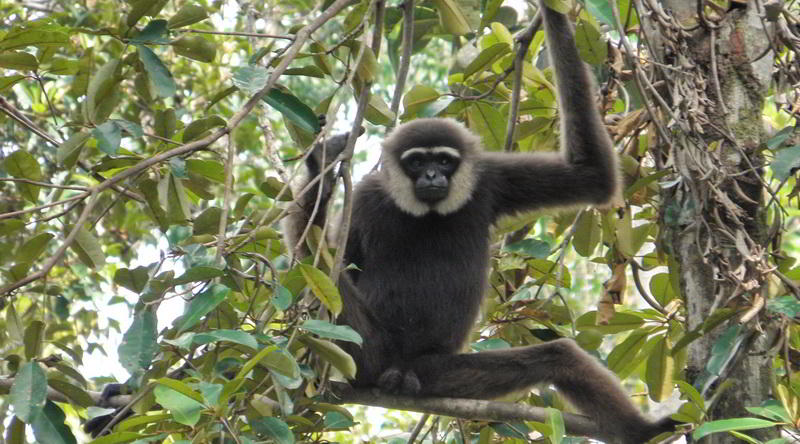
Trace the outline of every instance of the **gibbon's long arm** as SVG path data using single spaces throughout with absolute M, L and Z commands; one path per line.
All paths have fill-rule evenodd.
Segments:
M 310 221 L 315 225 L 323 227 L 327 219 L 327 206 L 333 191 L 335 176 L 333 169 L 329 169 L 312 188 L 294 201 L 285 220 L 283 228 L 287 242 L 287 248 L 297 250 L 292 252 L 300 259 L 310 254 L 304 241 L 299 247 L 297 243 L 306 227 Z M 323 172 L 326 166 L 330 165 L 345 148 L 349 133 L 345 133 L 330 137 L 325 141 L 316 144 L 305 161 L 307 175 L 293 185 L 293 191 L 298 192 Z
M 495 211 L 498 215 L 543 207 L 566 206 L 577 204 L 605 204 L 610 202 L 619 191 L 619 178 L 613 145 L 594 102 L 594 85 L 589 72 L 579 56 L 568 18 L 564 15 L 550 9 L 542 2 L 540 6 L 543 16 L 551 64 L 555 71 L 555 79 L 560 108 L 561 151 L 557 153 L 484 153 L 484 182 L 493 194 Z

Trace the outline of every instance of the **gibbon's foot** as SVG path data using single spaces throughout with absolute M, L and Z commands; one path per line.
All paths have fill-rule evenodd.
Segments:
M 113 420 L 118 413 L 116 410 L 114 413 L 98 416 L 88 420 L 83 427 L 84 431 L 93 437 L 96 438 L 106 426 L 110 422 Z M 100 396 L 99 407 L 109 407 L 109 401 L 112 397 L 129 393 L 131 391 L 123 384 L 112 383 L 105 386 Z M 125 416 L 130 416 L 130 412 Z
M 388 368 L 379 378 L 377 385 L 384 392 L 392 394 L 399 394 L 412 396 L 419 393 L 421 385 L 417 376 L 412 370 L 403 371 L 395 367 Z
M 627 444 L 639 444 L 648 442 L 651 439 L 663 433 L 672 432 L 676 431 L 676 426 L 681 423 L 674 420 L 667 416 L 657 421 L 649 422 L 638 427 L 633 427 L 614 433 L 614 436 L 624 437 L 620 442 Z M 617 442 L 612 439 L 610 442 Z

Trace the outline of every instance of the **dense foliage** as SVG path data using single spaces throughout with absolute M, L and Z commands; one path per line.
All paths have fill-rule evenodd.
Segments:
M 96 443 L 147 442 L 217 442 L 391 440 L 365 424 L 365 413 L 325 397 L 328 380 L 355 374 L 354 362 L 334 342 L 363 340 L 353 330 L 327 321 L 341 310 L 335 252 L 316 228 L 306 233 L 314 257 L 293 259 L 280 234 L 280 220 L 293 196 L 288 186 L 314 139 L 364 124 L 368 132 L 339 174 L 349 183 L 351 166 L 367 172 L 378 159 L 377 139 L 398 122 L 425 116 L 452 116 L 467 123 L 489 150 L 554 150 L 558 144 L 557 106 L 551 72 L 542 53 L 544 36 L 532 26 L 535 7 L 503 5 L 503 0 L 355 1 L 64 1 L 0 3 L 0 299 L 0 341 L 4 365 L 0 387 L 0 423 L 8 443 L 86 441 L 77 419 L 110 412 L 94 406 L 111 369 L 85 367 L 117 356 L 136 395 L 122 398 L 135 412 Z M 579 50 L 597 75 L 603 110 L 621 157 L 626 181 L 624 200 L 612 209 L 572 209 L 557 215 L 527 214 L 502 221 L 497 228 L 485 314 L 475 329 L 473 350 L 533 344 L 559 337 L 572 337 L 606 363 L 644 404 L 671 400 L 667 412 L 680 409 L 676 418 L 696 426 L 695 436 L 777 426 L 796 439 L 800 422 L 800 378 L 798 374 L 800 290 L 797 169 L 800 165 L 800 147 L 795 131 L 796 40 L 775 40 L 776 83 L 757 122 L 768 127 L 761 150 L 768 164 L 762 185 L 770 191 L 761 216 L 769 231 L 756 235 L 720 216 L 731 229 L 729 242 L 761 269 L 692 330 L 685 321 L 692 302 L 683 298 L 678 263 L 664 239 L 666 230 L 683 222 L 687 208 L 664 205 L 663 193 L 680 185 L 683 163 L 666 155 L 665 131 L 693 131 L 708 122 L 672 119 L 667 109 L 651 110 L 657 88 L 640 81 L 661 69 L 650 59 L 639 18 L 657 2 L 586 0 L 573 9 Z M 724 378 L 752 330 L 744 326 L 758 314 L 781 324 L 768 355 L 775 368 L 771 401 L 751 408 L 752 417 L 708 422 L 705 412 L 726 386 Z M 489 442 L 538 436 L 558 442 L 564 438 L 562 416 L 552 409 L 547 421 L 506 424 L 438 418 L 428 432 L 429 440 Z M 685 374 L 687 347 L 722 325 L 703 377 Z M 564 409 L 556 393 L 545 388 L 520 397 L 520 403 Z M 740 1 L 708 1 L 702 20 L 720 20 Z M 786 2 L 773 22 L 797 28 L 795 2 Z M 703 100 L 675 105 L 674 113 L 702 118 Z M 385 420 L 389 430 L 409 432 L 414 423 L 404 415 Z M 404 10 L 413 3 L 413 31 L 404 36 Z M 720 140 L 706 146 L 712 156 L 727 142 Z M 637 47 L 634 53 L 622 46 L 621 33 Z M 349 186 L 335 206 L 347 209 Z M 173 314 L 176 299 L 186 303 L 180 316 Z M 551 0 L 552 6 L 568 11 L 567 1 Z M 412 47 L 411 71 L 402 49 Z M 327 125 L 320 128 L 318 114 L 327 114 Z

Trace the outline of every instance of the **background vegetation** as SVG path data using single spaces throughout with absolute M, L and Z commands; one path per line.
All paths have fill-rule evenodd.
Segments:
M 533 4 L 495 0 L 362 1 L 28 0 L 0 4 L 0 348 L 4 362 L 0 384 L 0 427 L 6 443 L 88 443 L 78 426 L 83 419 L 114 411 L 98 405 L 99 391 L 121 365 L 134 394 L 111 398 L 111 406 L 135 412 L 94 443 L 280 442 L 311 441 L 429 442 L 578 441 L 565 433 L 593 434 L 548 387 L 518 397 L 511 410 L 499 403 L 416 401 L 364 393 L 330 396 L 330 383 L 357 370 L 335 341 L 362 341 L 353 331 L 326 321 L 339 310 L 337 252 L 322 241 L 337 227 L 307 231 L 314 257 L 291 260 L 279 231 L 286 203 L 297 196 L 288 187 L 313 140 L 363 125 L 368 130 L 354 150 L 348 150 L 339 170 L 341 197 L 334 205 L 346 215 L 352 182 L 377 164 L 379 138 L 397 123 L 424 116 L 452 116 L 467 123 L 491 150 L 554 150 L 558 142 L 557 103 Z M 618 148 L 625 177 L 624 201 L 608 210 L 574 209 L 557 215 L 525 214 L 497 225 L 485 312 L 474 332 L 472 350 L 533 344 L 559 337 L 573 337 L 619 375 L 644 408 L 677 414 L 690 438 L 718 442 L 790 442 L 800 435 L 798 204 L 800 149 L 796 128 L 800 11 L 795 0 L 614 0 L 550 1 L 553 7 L 573 14 L 579 50 L 597 76 L 602 110 Z M 352 402 L 429 412 L 423 416 L 353 407 Z M 327 126 L 319 127 L 317 114 L 327 114 Z

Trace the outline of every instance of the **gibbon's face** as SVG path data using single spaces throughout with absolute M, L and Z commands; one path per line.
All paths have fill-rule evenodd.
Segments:
M 458 168 L 461 160 L 460 152 L 456 149 L 449 147 L 435 147 L 425 148 L 416 147 L 405 150 L 400 157 L 400 164 L 404 172 L 412 181 L 414 185 L 414 192 L 417 199 L 428 204 L 433 204 L 445 199 L 448 195 L 452 176 Z

